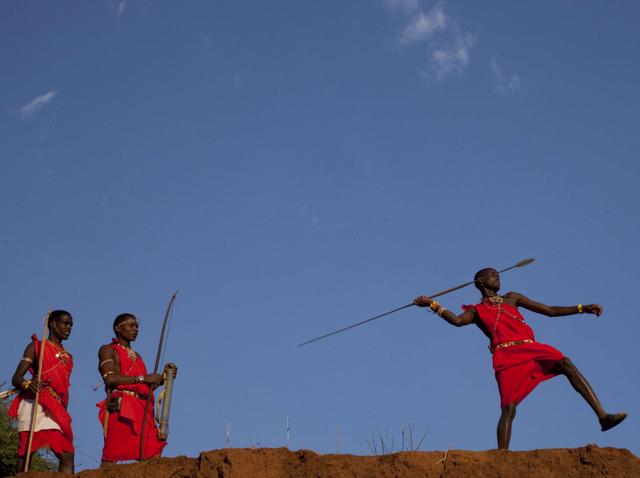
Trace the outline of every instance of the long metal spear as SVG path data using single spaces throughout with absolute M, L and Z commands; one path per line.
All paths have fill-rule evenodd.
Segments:
M 362 321 L 323 335 L 298 344 L 298 347 L 300 347 L 340 333 L 378 319 L 389 315 L 401 310 L 416 305 L 412 302 L 408 304 Z M 474 280 L 449 288 L 445 290 L 429 296 L 431 298 L 435 298 L 463 288 L 474 283 L 476 281 Z M 512 269 L 524 267 L 532 263 L 536 259 L 530 258 L 519 261 L 516 264 L 498 271 L 500 273 L 508 271 Z
M 38 354 L 38 367 L 36 377 L 38 388 L 35 395 L 31 416 L 30 428 L 23 471 L 27 472 L 29 469 L 33 437 L 34 436 L 37 416 L 39 396 L 40 394 L 43 362 L 47 337 L 48 328 L 51 311 L 49 311 L 45 318 L 45 324 L 40 346 L 40 350 Z

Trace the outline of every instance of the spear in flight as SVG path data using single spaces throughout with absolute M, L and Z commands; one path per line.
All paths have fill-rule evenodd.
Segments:
M 376 320 L 412 306 L 416 305 L 412 302 L 408 304 L 367 319 L 323 335 L 298 344 L 298 348 L 320 340 L 340 333 L 359 326 L 372 321 Z M 435 298 L 463 288 L 473 284 L 476 280 L 472 280 L 428 296 L 431 298 Z M 514 269 L 524 267 L 532 263 L 536 259 L 530 258 L 524 259 L 511 266 L 498 271 L 500 273 Z

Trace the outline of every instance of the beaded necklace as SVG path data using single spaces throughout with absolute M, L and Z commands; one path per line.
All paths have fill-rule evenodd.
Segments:
M 134 361 L 137 360 L 137 354 L 132 348 L 128 347 L 126 347 L 117 342 L 116 341 L 115 345 L 123 349 L 127 352 L 129 358 Z
M 120 369 L 120 373 L 124 376 L 129 376 L 132 369 L 136 366 L 138 355 L 132 348 L 128 348 L 124 346 L 117 342 L 114 342 L 115 345 L 123 349 L 127 352 L 128 357 L 132 360 L 132 364 L 126 371 L 122 372 L 122 364 L 119 364 Z
M 496 307 L 496 318 L 493 327 L 494 337 L 496 330 L 501 314 L 505 314 L 509 317 L 520 322 L 525 323 L 524 319 L 515 316 L 502 308 L 502 304 L 504 303 L 504 297 L 497 295 L 491 297 L 483 298 L 482 301 L 484 303 Z
M 493 335 L 495 338 L 498 323 L 502 309 L 502 305 L 504 301 L 503 297 L 498 295 L 490 297 L 484 298 L 481 300 L 486 303 L 496 307 L 496 318 L 493 325 Z
M 50 341 L 47 344 L 53 346 L 56 351 L 55 358 L 59 359 L 57 363 L 48 369 L 41 372 L 44 374 L 51 372 L 55 369 L 62 364 L 67 364 L 71 356 L 64 348 L 62 345 L 58 345 Z

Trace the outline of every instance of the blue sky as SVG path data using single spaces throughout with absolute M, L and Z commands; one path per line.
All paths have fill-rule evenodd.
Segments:
M 601 302 L 606 310 L 602 317 L 578 316 L 552 319 L 526 314 L 540 341 L 554 345 L 570 357 L 591 382 L 606 408 L 630 412 L 627 423 L 603 435 L 590 409 L 561 377 L 543 384 L 518 408 L 511 448 L 577 447 L 589 443 L 628 448 L 638 455 L 638 365 L 634 352 L 640 327 L 634 314 L 638 275 L 638 119 L 640 78 L 636 2 L 430 2 L 417 0 L 128 2 L 4 2 L 0 8 L 0 63 L 3 67 L 0 94 L 0 211 L 1 309 L 6 327 L 0 354 L 8 381 L 32 332 L 40 333 L 47 308 L 70 309 L 76 326 L 67 346 L 75 358 L 71 402 L 79 468 L 96 467 L 102 436 L 96 416 L 97 348 L 110 340 L 113 317 L 128 310 L 141 318 L 141 334 L 134 346 L 152 366 L 163 312 L 173 290 L 180 289 L 165 357 L 179 364 L 167 456 L 223 447 L 229 421 L 232 446 L 280 446 L 285 444 L 285 419 L 291 417 L 291 448 L 367 454 L 370 436 L 395 435 L 410 425 L 427 436 L 422 449 L 493 449 L 500 402 L 484 337 L 474 326 L 456 330 L 423 310 L 411 310 L 298 350 L 297 343 L 467 280 L 482 266 L 504 267 L 531 255 L 537 262 L 503 277 L 504 286 L 551 305 Z M 441 300 L 448 309 L 478 300 L 474 289 L 465 289 Z

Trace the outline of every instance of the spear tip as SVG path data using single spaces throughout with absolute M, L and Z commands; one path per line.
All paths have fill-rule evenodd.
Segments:
M 516 267 L 523 267 L 528 265 L 535 261 L 535 259 L 533 258 L 528 258 L 518 262 L 515 266 Z

